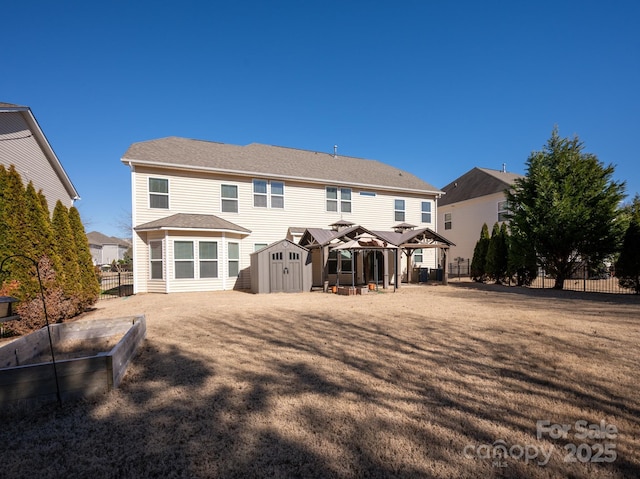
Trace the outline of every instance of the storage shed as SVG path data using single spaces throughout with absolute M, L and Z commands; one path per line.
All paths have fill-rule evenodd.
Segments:
M 256 293 L 293 292 L 311 291 L 312 283 L 312 262 L 309 250 L 287 239 L 283 239 L 261 249 L 250 256 L 251 280 L 251 292 Z

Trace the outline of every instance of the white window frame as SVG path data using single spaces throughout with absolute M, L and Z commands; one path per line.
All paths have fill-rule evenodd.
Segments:
M 420 249 L 415 249 L 413 254 L 414 258 L 414 263 L 424 263 L 424 251 L 421 247 Z M 419 256 L 420 260 L 417 259 Z
M 239 213 L 239 186 L 236 184 L 228 183 L 224 183 L 220 185 L 220 211 L 223 213 Z M 223 196 L 224 187 L 234 187 L 236 192 L 235 198 L 233 197 Z M 230 202 L 235 201 L 235 211 L 225 211 L 224 207 L 225 201 Z
M 352 188 L 345 188 L 333 186 L 325 186 L 325 211 L 331 213 L 346 213 L 351 214 L 353 211 L 352 205 L 353 197 L 353 193 Z M 329 190 L 335 190 L 335 198 L 329 198 Z M 329 204 L 335 204 L 335 210 L 329 208 Z
M 164 272 L 164 259 L 163 240 L 150 240 L 149 243 L 149 280 L 157 280 L 159 281 L 164 280 L 165 275 Z M 157 278 L 153 278 L 153 263 L 160 263 L 161 267 L 160 268 L 161 277 Z M 160 258 L 153 258 L 153 245 L 159 244 L 160 248 Z
M 268 186 L 269 182 L 267 180 L 259 179 L 253 179 L 252 186 L 253 184 L 253 206 L 256 208 L 268 208 Z M 260 191 L 256 191 L 256 185 L 264 186 L 264 192 Z M 264 205 L 256 204 L 256 199 L 260 198 L 264 200 Z
M 197 250 L 198 258 L 198 271 L 197 269 L 199 279 L 217 279 L 219 276 L 219 261 L 218 263 L 219 251 L 218 242 L 209 240 L 202 240 L 198 242 L 198 246 Z M 211 243 L 215 245 L 215 258 L 203 258 L 201 250 L 201 244 L 207 244 Z M 215 276 L 202 276 L 202 267 L 203 263 L 210 263 L 215 264 Z
M 240 273 L 240 242 L 227 242 L 227 274 L 228 278 L 237 278 Z M 231 256 L 231 245 L 237 245 L 238 253 L 237 259 Z M 232 263 L 237 264 L 237 270 L 238 274 L 234 275 L 231 275 L 231 267 Z
M 285 183 L 281 181 L 270 181 L 269 184 L 270 203 L 269 206 L 273 209 L 285 209 Z M 278 184 L 282 185 L 282 194 L 277 194 L 273 192 L 273 184 Z M 274 198 L 282 198 L 282 206 L 274 206 Z
M 147 197 L 148 201 L 148 207 L 151 209 L 170 209 L 170 184 L 169 178 L 165 178 L 156 176 L 150 176 L 147 180 L 147 185 L 148 193 Z M 166 182 L 167 188 L 167 193 L 161 192 L 151 191 L 151 184 L 152 180 L 158 180 Z M 151 200 L 152 196 L 162 197 L 166 197 L 167 207 L 152 206 L 152 202 Z
M 195 262 L 195 245 L 193 240 L 174 240 L 173 243 L 174 274 L 174 279 L 179 280 L 185 279 L 187 280 L 192 279 L 196 279 Z M 177 250 L 176 246 L 178 243 L 191 244 L 191 258 L 179 258 L 177 254 Z M 189 262 L 191 265 L 191 276 L 178 276 L 178 264 L 188 264 Z
M 402 199 L 394 199 L 394 221 L 398 222 L 405 222 L 406 220 L 406 200 Z M 402 202 L 402 208 L 398 208 L 398 202 Z
M 268 243 L 254 243 L 254 252 L 260 251 L 262 249 L 268 246 Z
M 432 222 L 432 213 L 431 202 L 429 201 L 422 201 L 421 204 L 421 217 L 422 223 L 426 223 L 428 224 Z M 425 220 L 425 215 L 428 215 L 428 220 Z M 427 210 L 425 210 L 425 205 L 427 208 Z

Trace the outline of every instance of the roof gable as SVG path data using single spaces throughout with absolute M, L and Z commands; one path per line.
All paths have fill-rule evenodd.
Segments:
M 412 174 L 378 161 L 311 151 L 253 143 L 246 146 L 234 145 L 175 137 L 165 138 L 132 144 L 121 159 L 125 163 L 205 171 L 212 171 L 250 176 L 260 176 L 307 181 L 326 184 L 347 185 L 436 194 L 441 191 Z
M 72 200 L 80 199 L 78 192 L 66 172 L 29 107 L 4 102 L 0 102 L 0 113 L 7 116 L 0 122 L 4 125 L 0 130 L 0 137 L 6 141 L 11 140 L 13 150 L 8 148 L 6 152 L 0 151 L 0 157 L 6 155 L 10 157 L 15 154 L 14 148 L 20 151 L 23 155 L 33 151 L 39 151 L 48 161 L 58 178 L 59 182 Z M 24 136 L 21 123 L 32 133 L 28 136 Z M 15 161 L 8 160 L 7 166 Z
M 438 205 L 443 206 L 454 203 L 501 192 L 512 187 L 516 179 L 522 178 L 522 175 L 496 170 L 475 167 L 441 189 L 446 193 L 442 198 L 438 200 Z

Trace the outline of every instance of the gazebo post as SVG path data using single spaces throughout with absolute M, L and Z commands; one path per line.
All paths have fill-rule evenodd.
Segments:
M 401 265 L 402 248 L 398 247 L 396 250 L 395 255 L 395 280 L 396 288 L 399 289 L 401 285 L 401 279 L 399 269 Z
M 443 286 L 448 284 L 448 278 L 447 257 L 447 253 L 448 247 L 443 247 L 445 248 L 442 248 L 443 255 L 442 266 L 443 267 L 442 282 Z
M 385 268 L 383 278 L 383 289 L 388 289 L 389 285 L 389 260 L 388 249 L 383 249 L 384 266 Z

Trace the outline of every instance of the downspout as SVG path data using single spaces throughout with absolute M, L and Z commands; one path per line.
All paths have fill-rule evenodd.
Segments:
M 131 172 L 131 190 L 132 194 L 131 213 L 131 217 L 132 221 L 131 228 L 132 256 L 133 278 L 133 294 L 137 294 L 139 292 L 138 283 L 138 275 L 140 270 L 139 266 L 138 251 L 138 239 L 134 228 L 136 224 L 136 211 L 135 207 L 136 201 L 135 176 L 135 167 L 130 160 L 129 165 Z M 150 278 L 150 270 L 148 275 Z M 144 280 L 147 281 L 148 277 Z M 148 292 L 148 285 L 147 290 Z

